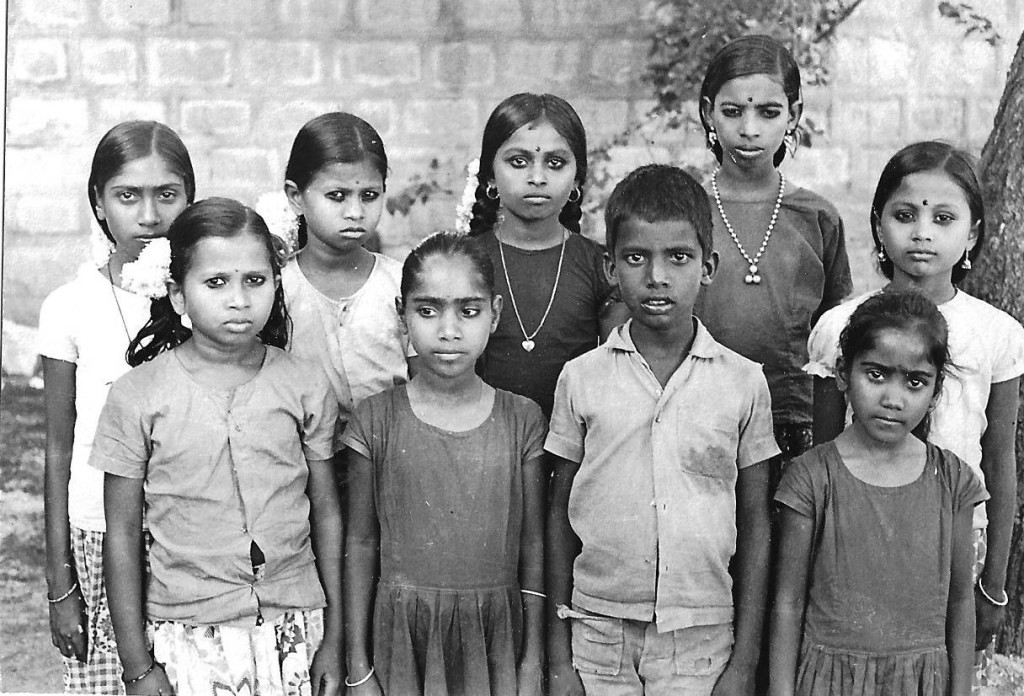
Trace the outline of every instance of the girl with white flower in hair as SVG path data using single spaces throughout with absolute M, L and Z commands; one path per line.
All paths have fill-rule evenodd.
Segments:
M 110 384 L 129 369 L 125 356 L 129 343 L 149 318 L 150 298 L 130 287 L 128 268 L 148 242 L 165 236 L 171 223 L 195 197 L 195 178 L 188 151 L 176 133 L 165 125 L 151 121 L 130 121 L 115 126 L 101 138 L 93 157 L 87 192 L 96 223 L 92 240 L 94 263 L 85 265 L 78 276 L 49 295 L 43 304 L 39 322 L 39 347 L 44 371 L 46 426 L 45 475 L 46 577 L 52 642 L 63 655 L 65 693 L 124 693 L 103 580 L 101 556 L 105 531 L 102 473 L 87 466 L 97 421 Z
M 105 473 L 107 533 L 103 555 L 111 613 L 128 694 L 331 696 L 342 689 L 341 600 L 342 521 L 332 466 L 336 445 L 337 400 L 323 371 L 283 350 L 288 338 L 288 318 L 279 281 L 284 249 L 255 211 L 231 199 L 210 198 L 186 208 L 169 230 L 164 259 L 150 268 L 163 276 L 167 294 L 153 303 L 150 321 L 129 348 L 128 361 L 137 367 L 113 383 L 99 420 L 89 464 Z M 152 539 L 149 574 L 143 573 L 142 510 Z
M 460 227 L 479 238 L 497 268 L 497 292 L 505 298 L 505 309 L 483 357 L 481 375 L 488 384 L 534 399 L 550 417 L 556 380 L 565 362 L 593 348 L 627 317 L 623 305 L 612 301 L 613 290 L 604 272 L 603 249 L 579 233 L 587 165 L 586 133 L 578 115 L 569 103 L 555 95 L 523 93 L 508 97 L 495 108 L 484 127 L 478 170 L 466 186 L 472 189 L 472 204 L 464 197 Z
M 285 172 L 284 190 L 293 215 L 298 252 L 294 263 L 287 264 L 281 276 L 293 326 L 290 352 L 323 366 L 340 401 L 343 422 L 362 399 L 408 380 L 412 352 L 395 308 L 401 276 L 401 263 L 364 247 L 375 234 L 383 211 L 388 165 L 382 138 L 369 123 L 349 113 L 333 112 L 320 115 L 304 125 L 296 135 Z

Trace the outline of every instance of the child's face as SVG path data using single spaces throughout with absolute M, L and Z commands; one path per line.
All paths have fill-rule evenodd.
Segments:
M 194 334 L 209 342 L 226 348 L 257 340 L 257 335 L 264 327 L 270 315 L 278 282 L 264 241 L 254 233 L 244 232 L 231 237 L 206 237 L 197 242 L 193 250 L 191 261 L 182 284 L 169 284 L 169 297 L 178 314 L 187 313 L 191 319 Z
M 837 381 L 840 389 L 845 392 L 854 415 L 854 425 L 876 442 L 896 444 L 912 432 L 924 418 L 938 396 L 936 386 L 938 377 L 936 367 L 929 361 L 927 344 L 918 332 L 898 329 L 885 329 L 877 334 L 874 347 L 860 352 L 850 366 L 843 366 Z
M 498 149 L 493 163 L 494 179 L 503 206 L 510 214 L 527 221 L 544 219 L 560 213 L 576 183 L 576 161 L 568 143 L 548 121 L 537 121 L 521 127 Z
M 893 262 L 894 274 L 917 280 L 938 276 L 949 277 L 953 268 L 976 243 L 978 228 L 972 221 L 970 208 L 965 192 L 943 171 L 925 171 L 907 175 L 889 198 L 879 216 L 879 233 L 886 252 Z
M 622 297 L 634 320 L 651 329 L 662 330 L 680 326 L 691 318 L 692 310 L 701 286 L 710 284 L 717 267 L 717 255 L 713 253 L 704 261 L 702 248 L 696 231 L 690 222 L 683 220 L 670 220 L 651 222 L 631 216 L 620 223 L 613 253 L 606 256 L 606 269 L 611 281 L 618 285 Z
M 702 106 L 706 119 L 715 128 L 723 150 L 723 166 L 730 162 L 744 170 L 770 166 L 774 168 L 773 157 L 782 144 L 787 130 L 796 126 L 799 118 L 799 106 L 791 108 L 779 78 L 765 74 L 753 74 L 735 78 L 722 85 L 712 105 L 706 98 Z
M 188 204 L 184 181 L 180 175 L 171 170 L 159 156 L 151 155 L 128 163 L 97 192 L 96 211 L 98 219 L 105 221 L 119 251 L 128 259 L 135 259 L 147 241 L 154 238 L 166 236 L 169 226 Z
M 308 245 L 330 253 L 346 253 L 361 246 L 367 236 L 377 228 L 383 209 L 384 182 L 380 173 L 369 160 L 353 163 L 331 163 L 317 171 L 304 190 L 299 190 L 291 181 L 284 184 L 294 212 L 305 217 L 308 233 Z
M 420 369 L 445 378 L 458 377 L 474 370 L 476 361 L 484 351 L 489 337 L 496 327 L 501 307 L 501 297 L 493 297 L 481 281 L 479 273 L 467 257 L 438 255 L 429 256 L 424 262 L 416 282 L 400 311 L 411 342 L 419 357 Z

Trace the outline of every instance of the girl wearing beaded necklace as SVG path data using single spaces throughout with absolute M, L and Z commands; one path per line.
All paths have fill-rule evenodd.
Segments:
M 716 247 L 721 256 L 719 276 L 698 301 L 695 310 L 717 341 L 762 365 L 771 391 L 776 437 L 785 459 L 801 453 L 811 445 L 812 381 L 801 369 L 807 358 L 806 339 L 814 322 L 823 312 L 840 302 L 852 289 L 842 222 L 833 205 L 815 193 L 793 185 L 778 168 L 788 151 L 795 149 L 797 126 L 802 112 L 800 74 L 792 55 L 780 43 L 767 36 L 747 36 L 728 43 L 712 60 L 701 88 L 700 115 L 709 146 L 720 165 L 711 178 L 714 217 L 719 234 Z M 775 462 L 773 482 L 778 480 L 779 462 Z
M 468 234 L 479 238 L 497 270 L 497 292 L 506 299 L 506 306 L 481 362 L 482 376 L 489 384 L 534 399 L 549 416 L 556 380 L 565 362 L 595 347 L 624 317 L 611 299 L 612 289 L 604 274 L 601 246 L 580 235 L 581 204 L 587 170 L 585 130 L 575 110 L 564 99 L 548 94 L 520 93 L 507 98 L 496 107 L 485 125 Z

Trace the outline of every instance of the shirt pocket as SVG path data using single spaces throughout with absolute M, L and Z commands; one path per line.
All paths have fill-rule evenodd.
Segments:
M 715 479 L 735 479 L 737 470 L 737 456 L 739 440 L 738 421 L 720 413 L 695 412 L 697 407 L 687 410 L 679 409 L 676 418 L 677 451 L 680 469 L 688 473 Z M 710 404 L 703 404 L 704 410 L 710 408 Z

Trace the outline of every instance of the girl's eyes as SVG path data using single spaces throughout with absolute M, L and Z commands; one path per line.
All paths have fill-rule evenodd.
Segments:
M 865 373 L 869 380 L 873 382 L 883 381 L 884 375 L 881 371 L 873 369 L 868 369 Z
M 783 115 L 783 111 L 777 108 L 771 107 L 766 108 L 759 108 L 758 112 L 762 118 L 773 120 Z M 728 106 L 721 109 L 721 114 L 727 118 L 739 118 L 742 114 L 742 109 L 735 107 Z
M 380 192 L 371 190 L 359 192 L 360 200 L 364 202 L 373 202 L 380 198 Z M 330 200 L 336 202 L 343 202 L 349 195 L 343 191 L 331 191 L 326 194 L 326 197 Z
M 567 165 L 564 159 L 558 158 L 553 158 L 548 161 L 548 165 L 553 169 L 557 170 L 561 169 Z
M 467 306 L 462 309 L 462 313 L 464 317 L 471 318 L 478 316 L 481 312 L 480 308 L 473 306 Z
M 117 196 L 118 200 L 125 202 L 130 202 L 136 199 L 136 196 L 134 192 L 129 190 L 125 190 L 118 193 Z
M 172 189 L 168 189 L 160 192 L 159 197 L 162 200 L 167 201 L 171 201 L 176 200 L 178 196 L 178 192 Z
M 526 158 L 520 156 L 516 156 L 508 159 L 508 164 L 514 168 L 520 169 L 525 167 L 529 164 Z
M 911 211 L 907 210 L 898 210 L 893 212 L 893 218 L 897 221 L 901 223 L 906 223 L 913 222 L 915 216 Z
M 204 284 L 208 287 L 212 288 L 216 288 L 223 287 L 226 283 L 225 279 L 221 277 L 214 277 L 206 280 Z
M 254 275 L 246 277 L 245 281 L 248 285 L 255 286 L 263 286 L 266 282 L 266 277 L 261 275 Z

